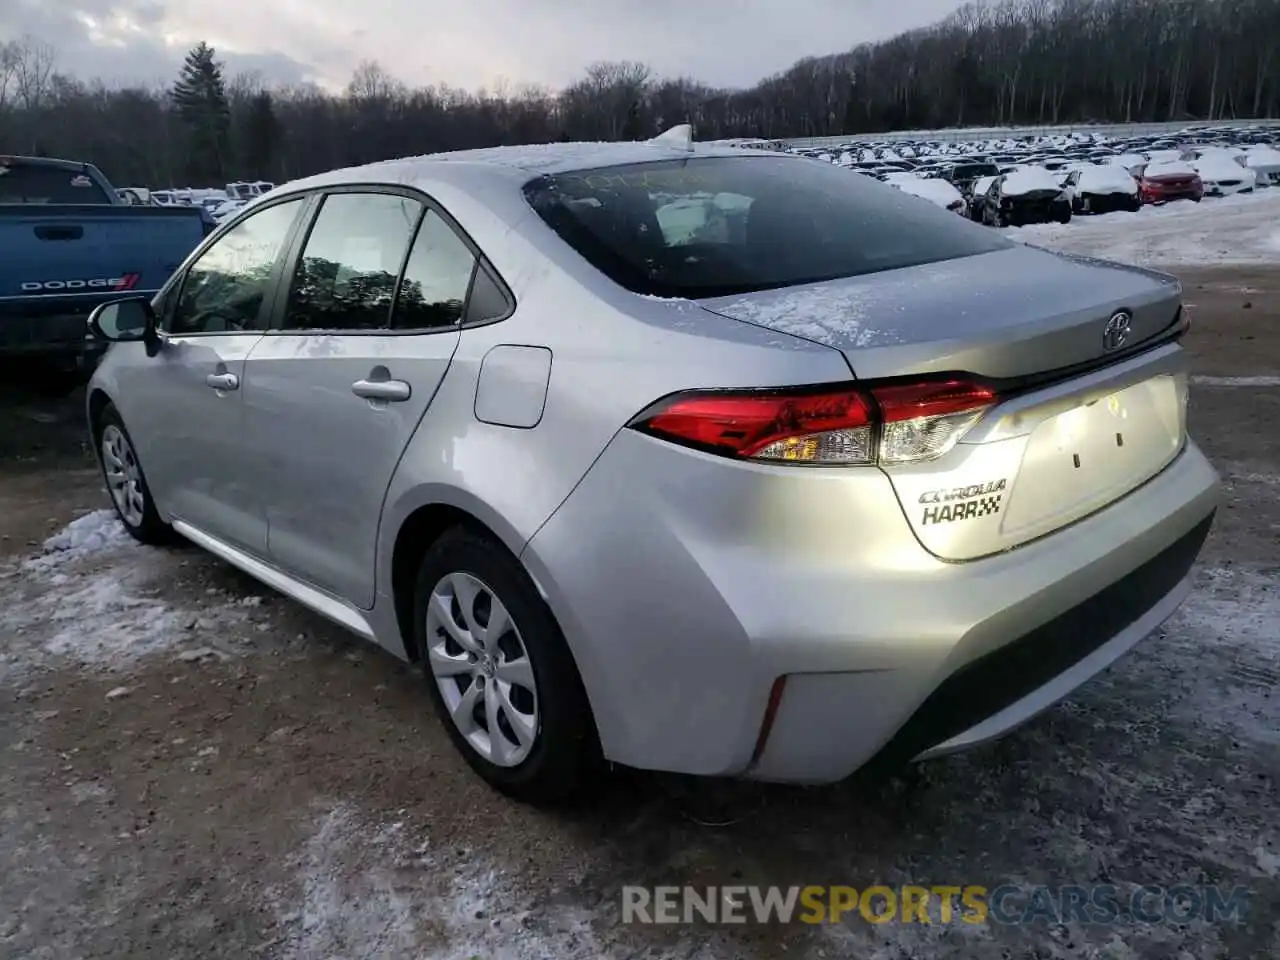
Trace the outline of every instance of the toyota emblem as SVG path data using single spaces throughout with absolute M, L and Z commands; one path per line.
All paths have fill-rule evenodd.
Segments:
M 1111 352 L 1119 349 L 1127 343 L 1131 332 L 1132 314 L 1127 311 L 1119 311 L 1111 316 L 1103 331 L 1103 347 L 1105 352 Z

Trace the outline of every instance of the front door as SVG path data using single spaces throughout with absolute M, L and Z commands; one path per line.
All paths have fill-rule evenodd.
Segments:
M 477 259 L 448 223 L 413 197 L 396 193 L 336 192 L 325 197 L 297 263 L 279 328 L 262 339 L 247 358 L 245 399 L 249 445 L 261 475 L 270 475 L 265 504 L 271 557 L 281 568 L 344 600 L 368 609 L 374 603 L 375 551 L 384 498 L 399 459 L 432 400 L 456 350 L 464 304 Z
M 155 498 L 165 512 L 217 538 L 258 555 L 266 555 L 266 524 L 257 486 L 246 470 L 243 447 L 245 361 L 266 330 L 280 261 L 305 199 L 301 198 L 267 207 L 235 226 L 193 260 L 161 315 L 162 347 L 141 373 L 129 413 L 136 437 L 147 445 L 139 449 Z

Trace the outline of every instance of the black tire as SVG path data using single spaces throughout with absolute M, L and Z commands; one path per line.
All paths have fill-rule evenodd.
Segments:
M 558 803 L 581 797 L 602 765 L 598 736 L 582 680 L 555 618 L 519 561 L 500 543 L 462 526 L 442 534 L 423 556 L 415 582 L 413 635 L 432 700 L 448 735 L 469 765 L 492 787 L 516 800 L 539 805 Z M 480 754 L 461 733 L 449 713 L 427 659 L 427 608 L 432 591 L 443 578 L 453 573 L 469 574 L 487 586 L 506 608 L 523 641 L 536 684 L 538 726 L 528 755 L 516 766 L 499 766 Z
M 152 545 L 161 545 L 173 542 L 177 538 L 171 527 L 160 518 L 142 468 L 136 457 L 136 449 L 119 413 L 113 404 L 108 403 L 102 410 L 93 426 L 93 436 L 95 452 L 110 496 L 110 485 L 106 464 L 101 447 L 106 429 L 114 426 L 124 437 L 137 463 L 140 490 L 144 504 L 140 523 L 131 522 L 112 495 L 112 504 L 121 522 L 132 537 L 143 544 Z

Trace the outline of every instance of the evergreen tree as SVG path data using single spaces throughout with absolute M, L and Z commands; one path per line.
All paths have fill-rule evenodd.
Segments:
M 644 139 L 644 126 L 641 114 L 641 104 L 639 100 L 632 100 L 621 133 L 621 140 L 634 141 Z
M 187 170 L 194 183 L 215 185 L 225 182 L 230 150 L 230 113 L 222 66 L 215 58 L 215 50 L 202 40 L 189 51 L 171 95 L 188 135 Z
M 263 91 L 253 95 L 245 108 L 243 118 L 238 130 L 241 161 L 245 172 L 250 179 L 271 179 L 272 165 L 280 139 L 281 126 L 275 111 L 274 99 L 270 93 Z

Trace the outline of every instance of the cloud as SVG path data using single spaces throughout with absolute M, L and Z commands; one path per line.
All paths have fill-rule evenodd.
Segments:
M 804 57 L 839 51 L 934 21 L 959 7 L 959 0 L 714 0 L 698 4 L 682 0 L 487 0 L 269 0 L 5 0 L 0 5 L 0 39 L 32 34 L 59 49 L 59 69 L 83 77 L 98 76 L 110 82 L 170 80 L 189 46 L 202 39 L 215 46 L 231 72 L 254 69 L 271 83 L 313 81 L 340 88 L 360 61 L 371 58 L 411 85 L 443 83 L 472 89 L 499 83 L 538 83 L 557 88 L 573 81 L 591 61 L 627 59 L 646 62 L 660 75 L 687 75 L 718 85 L 745 86 Z

